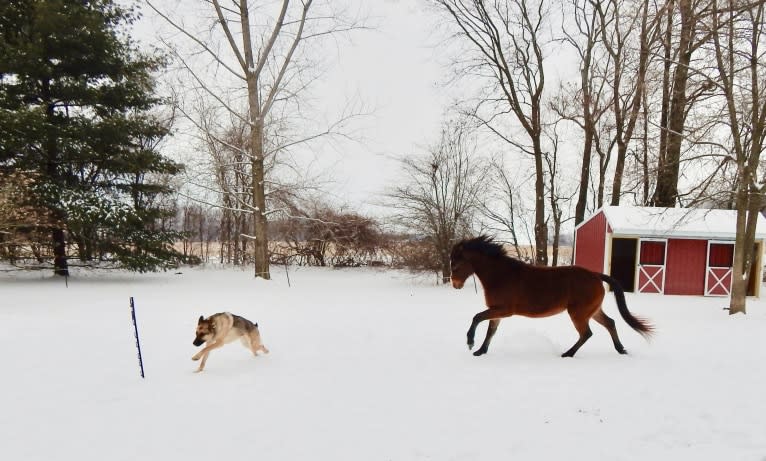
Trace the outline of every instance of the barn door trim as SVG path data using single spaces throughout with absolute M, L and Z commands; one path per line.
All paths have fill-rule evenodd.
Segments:
M 733 274 L 733 267 L 715 266 L 710 265 L 711 245 L 731 245 L 733 251 L 734 241 L 710 240 L 707 243 L 705 282 L 705 296 L 729 296 L 731 291 L 731 286 Z M 720 288 L 721 291 L 716 291 Z
M 640 238 L 637 247 L 636 272 L 637 292 L 642 293 L 655 293 L 664 294 L 667 259 L 667 239 L 647 238 Z M 644 242 L 654 242 L 663 244 L 663 264 L 641 264 L 641 250 Z

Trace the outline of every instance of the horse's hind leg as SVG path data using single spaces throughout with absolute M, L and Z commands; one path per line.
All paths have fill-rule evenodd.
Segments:
M 606 315 L 600 307 L 599 309 L 592 318 L 597 322 L 604 326 L 609 333 L 612 339 L 615 348 L 618 353 L 623 354 L 628 354 L 621 342 L 618 336 L 614 320 Z
M 480 348 L 473 353 L 474 356 L 479 356 L 487 353 L 490 342 L 495 333 L 500 322 L 499 318 L 494 319 L 490 319 L 488 327 L 484 341 Z
M 592 336 L 592 332 L 589 326 L 589 317 L 582 318 L 578 316 L 576 317 L 570 313 L 573 323 L 579 334 L 579 340 L 568 350 L 562 354 L 562 357 L 573 357 L 580 347 Z

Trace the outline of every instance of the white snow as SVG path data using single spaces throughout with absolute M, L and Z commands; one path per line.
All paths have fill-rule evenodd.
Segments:
M 602 209 L 607 220 L 615 235 L 638 235 L 646 237 L 706 238 L 734 239 L 736 235 L 736 210 L 684 208 L 672 208 L 625 206 L 606 206 Z M 759 214 L 756 231 L 756 239 L 766 239 L 766 219 Z
M 766 455 L 766 313 L 764 301 L 749 299 L 747 316 L 727 316 L 725 299 L 628 294 L 629 309 L 657 324 L 656 338 L 647 343 L 620 319 L 610 293 L 604 310 L 617 321 L 619 333 L 630 355 L 618 356 L 603 328 L 593 323 L 594 335 L 573 360 L 559 357 L 577 338 L 566 315 L 543 319 L 514 318 L 503 320 L 487 356 L 476 358 L 465 347 L 465 334 L 472 316 L 484 307 L 470 280 L 462 291 L 434 284 L 434 278 L 389 271 L 292 269 L 288 288 L 283 268 L 273 267 L 274 281 L 253 280 L 251 270 L 183 269 L 183 274 L 77 273 L 68 284 L 44 274 L 0 273 L 0 345 L 4 353 L 0 415 L 3 460 L 280 460 L 648 460 L 763 460 Z M 211 353 L 205 372 L 197 375 L 192 342 L 197 316 L 228 310 L 258 322 L 270 354 L 254 358 L 237 342 Z M 128 302 L 134 296 L 146 371 L 145 381 L 139 375 Z M 483 339 L 484 325 L 478 330 L 477 343 Z

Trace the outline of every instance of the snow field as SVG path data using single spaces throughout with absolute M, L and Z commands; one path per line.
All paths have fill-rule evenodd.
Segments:
M 656 337 L 648 344 L 619 318 L 612 294 L 606 295 L 605 312 L 616 320 L 619 334 L 630 355 L 617 355 L 604 328 L 592 321 L 594 335 L 572 360 L 559 357 L 578 337 L 566 314 L 546 319 L 503 319 L 487 356 L 474 358 L 465 347 L 465 333 L 474 314 L 484 308 L 480 286 L 477 294 L 470 279 L 463 290 L 434 285 L 434 278 L 380 270 L 292 269 L 288 288 L 282 268 L 273 268 L 274 281 L 253 280 L 249 269 L 182 269 L 183 274 L 77 273 L 65 288 L 63 281 L 41 274 L 0 275 L 0 345 L 5 352 L 0 418 L 5 460 L 194 460 L 211 459 L 310 460 L 549 460 L 638 459 L 763 460 L 766 455 L 766 310 L 761 300 L 749 300 L 747 316 L 727 316 L 725 299 L 627 294 L 628 306 L 634 314 L 649 318 L 657 327 Z M 197 317 L 227 310 L 259 323 L 264 343 L 272 353 L 255 358 L 237 342 L 211 353 L 204 373 L 196 374 L 192 343 Z M 140 379 L 128 303 L 134 296 L 147 378 Z M 486 324 L 477 330 L 477 345 L 483 340 Z

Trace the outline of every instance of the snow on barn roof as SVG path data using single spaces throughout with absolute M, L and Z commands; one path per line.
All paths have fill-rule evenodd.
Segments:
M 626 206 L 605 206 L 602 210 L 613 233 L 617 235 L 632 235 L 644 237 L 661 237 L 721 239 L 734 239 L 736 235 L 736 210 L 685 208 L 670 208 Z M 766 238 L 766 218 L 759 214 L 756 231 L 756 239 Z

